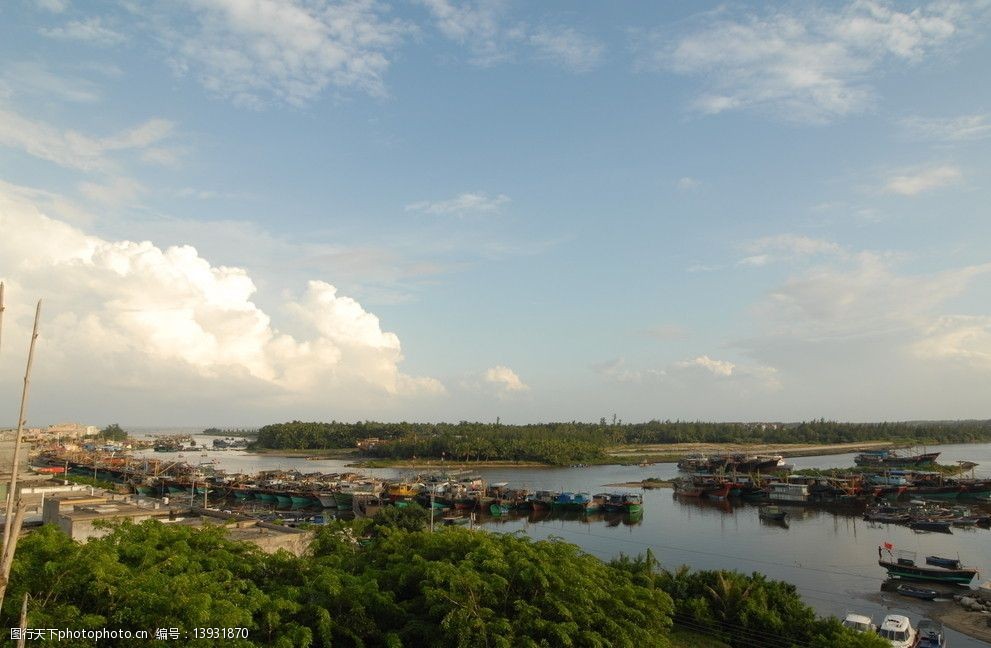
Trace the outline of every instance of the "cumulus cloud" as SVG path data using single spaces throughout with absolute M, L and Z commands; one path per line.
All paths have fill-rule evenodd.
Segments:
M 548 60 L 574 72 L 587 72 L 598 66 L 602 58 L 605 48 L 601 42 L 571 27 L 540 27 L 530 35 L 530 42 L 535 48 L 539 57 Z
M 528 391 L 529 388 L 513 370 L 501 364 L 486 370 L 483 375 L 483 380 L 496 390 L 497 394 L 501 394 L 505 395 Z
M 40 29 L 41 34 L 52 39 L 84 42 L 100 46 L 110 46 L 122 43 L 126 40 L 126 36 L 116 31 L 105 24 L 101 18 L 94 17 L 80 21 L 72 21 L 60 26 Z
M 21 150 L 33 156 L 53 162 L 64 167 L 86 171 L 112 171 L 116 166 L 112 154 L 129 151 L 143 151 L 172 135 L 174 124 L 170 121 L 162 119 L 151 119 L 137 126 L 103 137 L 87 135 L 71 129 L 61 129 L 42 121 L 29 118 L 0 106 L 0 145 Z
M 884 186 L 885 192 L 906 196 L 915 196 L 919 194 L 959 183 L 963 179 L 963 175 L 958 167 L 951 165 L 938 165 L 925 168 L 893 173 L 887 179 Z
M 391 53 L 412 29 L 403 21 L 389 17 L 387 8 L 374 0 L 348 0 L 343 2 L 287 0 L 223 0 L 208 2 L 198 0 L 191 3 L 194 19 L 174 21 L 169 16 L 159 15 L 152 23 L 173 52 L 173 62 L 178 73 L 190 72 L 209 90 L 243 105 L 259 107 L 273 100 L 299 106 L 308 103 L 329 87 L 357 88 L 373 95 L 385 94 L 383 75 L 389 69 Z
M 399 396 L 443 394 L 443 386 L 432 378 L 407 375 L 399 367 L 403 358 L 399 337 L 382 329 L 377 317 L 324 281 L 310 281 L 302 294 L 288 297 L 278 324 L 254 302 L 255 284 L 244 269 L 212 265 L 190 246 L 158 247 L 151 243 L 102 239 L 44 215 L 17 195 L 3 192 L 0 196 L 0 276 L 7 282 L 9 302 L 16 295 L 43 296 L 46 302 L 45 363 L 49 376 L 68 378 L 69 390 L 92 389 L 109 399 L 117 387 L 142 389 L 148 401 L 155 401 L 155 390 L 165 387 L 172 393 L 196 394 L 220 390 L 231 413 L 245 407 L 262 409 L 275 404 L 341 405 L 386 403 Z M 11 309 L 11 336 L 24 324 L 24 304 Z
M 900 120 L 900 126 L 911 137 L 922 140 L 949 142 L 956 142 L 980 140 L 991 136 L 991 117 L 986 113 L 946 118 L 936 118 L 910 117 Z
M 741 109 L 764 110 L 793 121 L 823 122 L 869 109 L 875 101 L 871 75 L 883 71 L 886 64 L 916 64 L 958 35 L 980 9 L 964 2 L 932 2 L 905 10 L 889 2 L 860 0 L 846 4 L 817 7 L 802 5 L 780 10 L 750 11 L 734 14 L 723 8 L 697 16 L 697 26 L 674 38 L 664 30 L 648 33 L 641 43 L 643 67 L 664 69 L 698 78 L 704 86 L 693 102 L 696 110 L 709 114 Z
M 444 215 L 450 214 L 462 216 L 472 214 L 485 214 L 497 212 L 502 206 L 510 201 L 509 197 L 502 194 L 491 196 L 484 192 L 465 192 L 450 199 L 439 201 L 422 201 L 406 205 L 405 211 L 415 211 L 429 214 Z

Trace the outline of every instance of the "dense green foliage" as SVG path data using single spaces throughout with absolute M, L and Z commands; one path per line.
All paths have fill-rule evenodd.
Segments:
M 261 448 L 294 449 L 354 448 L 359 440 L 375 438 L 383 441 L 366 451 L 372 456 L 391 459 L 440 458 L 456 461 L 534 461 L 555 464 L 591 463 L 603 461 L 606 447 L 627 444 L 716 443 L 841 443 L 885 440 L 912 444 L 983 441 L 991 440 L 991 421 L 912 422 L 894 423 L 842 423 L 824 420 L 787 424 L 761 423 L 721 423 L 666 421 L 626 424 L 621 422 L 607 423 L 604 419 L 597 423 L 557 423 L 514 425 L 461 422 L 457 424 L 299 422 L 266 425 L 259 430 L 256 446 Z
M 245 437 L 257 434 L 257 430 L 250 428 L 223 428 L 211 427 L 203 430 L 201 434 L 212 436 L 237 437 Z
M 3 612 L 5 627 L 14 626 L 24 591 L 30 594 L 28 627 L 87 629 L 110 627 L 134 629 L 217 627 L 247 627 L 251 638 L 222 642 L 226 646 L 590 646 L 666 646 L 673 602 L 657 585 L 581 552 L 576 546 L 557 541 L 533 541 L 525 537 L 448 528 L 432 533 L 418 530 L 423 524 L 422 510 L 411 509 L 399 520 L 380 519 L 330 525 L 319 530 L 309 556 L 300 559 L 283 552 L 268 556 L 250 544 L 227 541 L 219 528 L 200 530 L 154 522 L 122 525 L 104 538 L 77 545 L 52 526 L 43 527 L 20 541 Z M 104 642 L 100 645 L 166 645 L 166 641 Z M 186 639 L 181 645 L 218 645 L 217 641 Z
M 685 627 L 717 636 L 734 648 L 765 646 L 784 648 L 797 645 L 815 648 L 883 648 L 889 644 L 876 635 L 855 633 L 845 628 L 834 618 L 821 619 L 816 617 L 812 609 L 803 603 L 794 586 L 788 583 L 771 580 L 758 573 L 747 576 L 738 572 L 718 571 L 689 571 L 686 567 L 673 572 L 654 569 L 649 557 L 634 559 L 622 558 L 613 562 L 614 566 L 639 575 L 639 583 L 650 582 L 666 591 L 675 602 L 675 622 Z
M 120 427 L 118 423 L 113 423 L 104 428 L 99 432 L 98 437 L 110 441 L 123 441 L 127 439 L 127 432 Z

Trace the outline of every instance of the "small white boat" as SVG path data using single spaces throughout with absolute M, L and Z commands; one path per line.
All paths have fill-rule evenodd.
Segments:
M 842 623 L 843 626 L 855 631 L 865 633 L 872 633 L 877 631 L 877 627 L 873 622 L 872 618 L 867 616 L 854 613 L 848 613 Z
M 910 621 L 907 617 L 900 615 L 892 614 L 885 617 L 878 631 L 880 637 L 887 640 L 893 648 L 912 648 L 916 645 L 917 637 L 917 632 L 911 625 Z

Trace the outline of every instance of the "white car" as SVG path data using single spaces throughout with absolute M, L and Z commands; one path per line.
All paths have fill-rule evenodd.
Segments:
M 854 613 L 848 613 L 843 621 L 842 625 L 855 631 L 864 633 L 869 632 L 873 633 L 877 631 L 877 626 L 875 625 L 870 617 Z
M 916 644 L 917 634 L 916 630 L 912 627 L 909 619 L 905 616 L 892 614 L 885 617 L 878 631 L 879 636 L 889 641 L 893 648 L 913 648 Z

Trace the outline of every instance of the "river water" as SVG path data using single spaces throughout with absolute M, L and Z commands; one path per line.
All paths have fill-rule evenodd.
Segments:
M 888 541 L 898 549 L 916 551 L 921 561 L 925 555 L 958 556 L 981 571 L 976 584 L 991 577 L 991 530 L 953 530 L 953 534 L 917 533 L 903 526 L 871 524 L 858 517 L 811 508 L 793 507 L 788 527 L 759 520 L 756 506 L 676 498 L 670 489 L 644 490 L 644 515 L 634 523 L 592 515 L 587 520 L 553 518 L 540 521 L 513 517 L 488 521 L 485 528 L 502 532 L 523 532 L 536 539 L 555 537 L 580 545 L 585 551 L 608 561 L 622 553 L 636 555 L 650 549 L 665 568 L 687 565 L 696 569 L 733 569 L 745 572 L 755 571 L 795 584 L 808 604 L 822 614 L 845 615 L 848 611 L 871 615 L 878 624 L 886 613 L 906 614 L 915 621 L 926 616 L 927 603 L 879 591 L 886 572 L 877 565 L 877 545 Z M 606 485 L 655 477 L 667 480 L 678 475 L 675 464 L 656 464 L 652 466 L 597 466 L 578 468 L 497 468 L 475 470 L 491 483 L 505 481 L 517 488 L 597 492 L 624 490 Z M 230 472 L 251 473 L 268 469 L 295 469 L 305 472 L 346 472 L 344 461 L 281 458 L 236 451 L 215 452 L 153 453 L 160 458 L 174 457 L 191 463 L 212 462 Z M 941 464 L 964 460 L 979 462 L 976 476 L 991 476 L 991 444 L 962 444 L 930 447 L 926 451 L 942 451 Z M 852 467 L 853 453 L 789 459 L 797 468 Z M 947 629 L 948 643 L 956 648 L 989 645 Z M 360 471 L 385 478 L 410 475 L 410 469 L 377 469 Z M 197 435 L 197 444 L 210 446 L 212 438 Z

